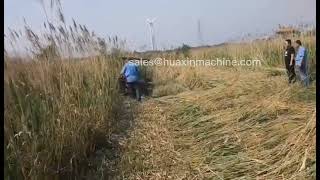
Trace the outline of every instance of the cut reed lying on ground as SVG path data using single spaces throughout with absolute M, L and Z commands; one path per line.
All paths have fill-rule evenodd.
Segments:
M 283 76 L 270 76 L 265 72 L 240 69 L 236 71 L 223 69 L 207 69 L 203 71 L 197 71 L 199 76 L 210 84 L 213 88 L 205 89 L 201 88 L 183 92 L 173 96 L 167 96 L 149 101 L 139 110 L 138 127 L 132 134 L 132 138 L 129 142 L 121 164 L 123 178 L 130 179 L 222 179 L 314 179 L 316 174 L 315 143 L 316 132 L 315 121 L 315 89 L 314 85 L 308 89 L 303 89 L 297 84 L 289 86 Z
M 284 71 L 279 72 L 279 68 L 284 68 L 283 57 L 283 38 L 267 41 L 233 44 L 210 48 L 204 51 L 199 50 L 197 57 L 206 56 L 208 60 L 213 57 L 226 58 L 251 58 L 260 57 L 263 61 L 262 68 L 220 67 L 153 67 L 153 72 L 155 87 L 154 94 L 159 98 L 149 101 L 140 108 L 137 120 L 138 126 L 133 132 L 121 162 L 121 178 L 132 179 L 251 179 L 312 179 L 316 178 L 315 140 L 316 136 L 315 79 L 307 90 L 298 83 L 290 86 L 287 82 L 287 76 Z M 309 50 L 310 72 L 315 74 L 315 36 L 311 37 L 299 37 Z M 168 53 L 166 59 L 175 58 L 182 58 Z

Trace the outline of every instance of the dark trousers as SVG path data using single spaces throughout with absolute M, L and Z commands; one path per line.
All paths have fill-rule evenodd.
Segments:
M 121 77 L 118 79 L 119 87 L 119 89 L 121 93 L 126 94 L 126 82 L 125 78 Z
M 286 66 L 288 78 L 289 83 L 294 82 L 296 79 L 295 66 L 294 64 L 290 66 L 290 64 L 288 63 L 286 63 Z
M 139 82 L 127 82 L 128 91 L 129 90 L 131 95 L 139 101 L 141 100 L 141 93 L 140 86 Z

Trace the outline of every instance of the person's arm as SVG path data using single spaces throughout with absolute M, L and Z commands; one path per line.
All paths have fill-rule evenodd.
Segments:
M 303 52 L 303 57 L 301 61 L 301 66 L 304 66 L 306 62 L 307 56 L 307 51 L 305 48 Z
M 124 75 L 124 73 L 126 69 L 126 64 L 125 64 L 122 69 L 120 73 L 120 75 Z
M 301 66 L 301 64 L 303 56 L 302 54 L 302 50 L 299 48 L 297 52 L 296 56 L 295 60 L 296 58 L 296 64 L 297 66 Z
M 291 54 L 290 66 L 294 65 L 293 64 L 294 58 L 294 53 Z
M 138 74 L 138 78 L 141 79 L 141 67 L 139 66 L 137 66 Z

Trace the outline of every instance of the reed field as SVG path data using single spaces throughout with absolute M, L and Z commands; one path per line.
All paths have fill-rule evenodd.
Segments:
M 315 179 L 316 175 L 316 116 L 315 88 L 316 78 L 316 47 L 314 34 L 291 37 L 293 41 L 299 38 L 308 50 L 309 68 L 311 79 L 310 88 L 303 88 L 298 82 L 292 85 L 288 84 L 284 65 L 283 54 L 284 38 L 279 37 L 268 40 L 260 40 L 249 42 L 231 43 L 214 47 L 190 48 L 189 58 L 212 59 L 216 58 L 245 59 L 260 59 L 263 64 L 259 67 L 180 67 L 158 66 L 142 67 L 148 71 L 147 78 L 152 79 L 154 85 L 153 96 L 145 99 L 140 103 L 133 102 L 132 115 L 135 124 L 119 149 L 121 156 L 115 160 L 112 179 Z M 91 157 L 98 149 L 106 148 L 111 137 L 120 128 L 116 124 L 125 112 L 123 103 L 129 101 L 119 93 L 118 78 L 123 63 L 120 57 L 135 55 L 122 49 L 125 42 L 114 36 L 106 40 L 98 37 L 84 26 L 76 23 L 70 26 L 66 25 L 61 12 L 61 25 L 46 24 L 47 31 L 39 34 L 26 25 L 24 34 L 29 43 L 29 49 L 32 55 L 27 57 L 11 57 L 5 50 L 4 69 L 4 123 L 5 179 L 107 179 L 111 167 L 107 165 L 93 165 Z M 147 55 L 149 58 L 162 57 L 169 59 L 185 59 L 185 55 L 174 52 L 159 52 Z M 23 34 L 12 29 L 9 38 L 13 49 Z M 74 56 L 81 54 L 81 58 Z
M 6 39 L 13 48 L 18 45 L 20 40 L 25 38 L 29 44 L 28 48 L 32 52 L 31 56 L 21 57 L 10 56 L 5 49 L 4 72 L 4 95 L 5 117 L 4 124 L 5 178 L 16 179 L 56 179 L 85 176 L 90 171 L 97 172 L 99 167 L 89 164 L 89 157 L 100 146 L 105 145 L 108 138 L 114 130 L 114 125 L 122 107 L 122 99 L 119 95 L 118 84 L 118 78 L 122 63 L 114 54 L 106 55 L 106 48 L 105 41 L 89 32 L 85 26 L 77 24 L 75 20 L 69 30 L 65 24 L 59 25 L 47 23 L 47 31 L 40 34 L 35 33 L 33 29 L 26 25 L 24 34 L 12 29 Z M 109 38 L 108 44 L 119 44 L 117 38 Z M 84 58 L 70 58 L 71 55 L 81 54 Z M 89 53 L 95 55 L 84 56 Z
M 66 172 L 79 171 L 79 166 L 86 167 L 84 163 L 88 154 L 92 153 L 95 149 L 96 144 L 108 137 L 112 131 L 113 124 L 119 111 L 121 98 L 118 96 L 117 78 L 118 73 L 114 62 L 96 58 L 81 62 L 66 62 L 40 63 L 36 62 L 24 63 L 7 63 L 5 75 L 5 139 L 6 161 L 9 175 L 15 175 L 26 178 L 57 174 Z

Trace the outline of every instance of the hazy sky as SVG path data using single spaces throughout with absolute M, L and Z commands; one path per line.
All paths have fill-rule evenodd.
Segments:
M 203 0 L 199 1 L 191 0 L 124 0 L 61 0 L 65 17 L 68 23 L 73 18 L 81 24 L 85 24 L 89 29 L 94 31 L 101 36 L 106 37 L 109 35 L 117 35 L 126 40 L 131 49 L 143 50 L 145 48 L 150 49 L 149 31 L 146 22 L 147 18 L 156 17 L 155 28 L 157 48 L 168 48 L 186 43 L 192 45 L 198 45 L 197 30 L 197 20 L 200 19 L 202 36 L 206 44 L 214 44 L 223 42 L 231 39 L 236 38 L 248 33 L 264 33 L 276 28 L 278 24 L 295 24 L 303 22 L 311 23 L 315 23 L 316 15 L 316 0 Z M 23 16 L 34 29 L 43 28 L 43 23 L 45 19 L 44 13 L 38 0 L 4 0 L 4 15 L 5 31 L 9 27 L 22 29 L 23 25 Z

